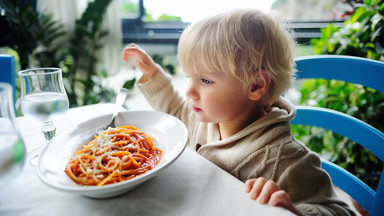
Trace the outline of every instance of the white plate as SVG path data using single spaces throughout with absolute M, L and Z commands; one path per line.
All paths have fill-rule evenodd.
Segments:
M 94 138 L 96 128 L 100 126 L 105 125 L 110 121 L 111 115 L 105 115 L 83 122 L 64 131 L 53 138 L 49 144 L 42 151 L 37 167 L 37 172 L 41 180 L 49 186 L 59 190 L 76 193 L 95 198 L 107 198 L 117 196 L 127 192 L 133 189 L 145 181 L 153 177 L 176 160 L 185 148 L 188 136 L 187 130 L 184 124 L 178 119 L 170 115 L 158 112 L 148 111 L 126 111 L 121 113 L 117 116 L 116 123 L 117 126 L 126 125 L 131 125 L 136 127 L 154 138 L 156 147 L 160 148 L 163 152 L 160 162 L 151 170 L 142 175 L 126 181 L 99 187 L 95 186 L 82 186 L 73 182 L 64 171 L 66 165 L 70 157 L 74 155 L 82 145 L 87 144 L 90 140 Z

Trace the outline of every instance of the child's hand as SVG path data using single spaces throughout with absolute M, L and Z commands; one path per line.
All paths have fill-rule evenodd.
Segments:
M 141 72 L 149 78 L 156 74 L 158 70 L 157 65 L 152 59 L 142 48 L 135 44 L 130 44 L 124 48 L 122 54 L 122 59 L 127 62 L 129 58 L 132 58 L 137 68 L 138 67 L 139 68 Z
M 250 198 L 255 200 L 262 204 L 268 204 L 272 206 L 279 206 L 284 208 L 298 215 L 299 213 L 293 204 L 288 194 L 283 190 L 278 187 L 275 182 L 271 180 L 267 180 L 261 177 L 261 178 L 250 179 L 245 182 L 245 191 L 250 194 Z

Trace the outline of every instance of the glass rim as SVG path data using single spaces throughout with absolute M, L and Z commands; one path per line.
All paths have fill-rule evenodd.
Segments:
M 40 68 L 32 68 L 19 71 L 18 74 L 20 76 L 32 76 L 41 75 L 41 76 L 49 74 L 62 73 L 62 69 L 57 67 L 44 67 Z M 28 72 L 32 72 L 33 71 L 43 71 L 43 73 L 37 73 L 31 74 Z M 48 71 L 45 71 L 46 70 Z

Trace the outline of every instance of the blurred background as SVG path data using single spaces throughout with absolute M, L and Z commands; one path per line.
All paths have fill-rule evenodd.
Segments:
M 321 28 L 326 28 L 331 22 L 334 27 L 341 27 L 355 9 L 356 1 L 334 0 L 268 0 L 260 1 L 238 0 L 221 0 L 205 1 L 201 0 L 187 1 L 155 0 L 73 0 L 63 1 L 41 0 L 0 0 L 0 53 L 7 53 L 17 56 L 17 70 L 35 67 L 60 66 L 63 71 L 71 106 L 90 104 L 106 100 L 123 85 L 130 88 L 136 75 L 132 70 L 132 66 L 121 61 L 120 54 L 125 44 L 136 43 L 143 47 L 149 54 L 171 74 L 177 74 L 181 73 L 176 55 L 178 39 L 184 28 L 192 22 L 223 11 L 234 8 L 258 8 L 262 10 L 278 10 L 290 21 L 297 40 L 300 44 L 297 55 L 306 55 L 314 53 L 313 43 L 309 40 L 321 38 Z

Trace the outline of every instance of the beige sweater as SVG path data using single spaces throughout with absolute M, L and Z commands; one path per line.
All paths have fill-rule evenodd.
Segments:
M 177 117 L 183 121 L 188 128 L 189 136 L 188 146 L 204 157 L 234 176 L 243 182 L 251 178 L 262 177 L 275 181 L 279 187 L 287 192 L 296 206 L 303 215 L 347 215 L 354 214 L 346 205 L 337 198 L 333 190 L 330 178 L 326 172 L 320 168 L 320 161 L 319 157 L 294 138 L 291 132 L 289 121 L 294 118 L 295 112 L 294 105 L 282 98 L 274 105 L 271 111 L 261 118 L 236 134 L 221 141 L 217 125 L 198 122 L 185 100 L 174 90 L 169 77 L 165 75 L 161 69 L 155 76 L 145 83 L 138 83 L 138 87 L 151 105 L 156 110 L 168 113 Z

